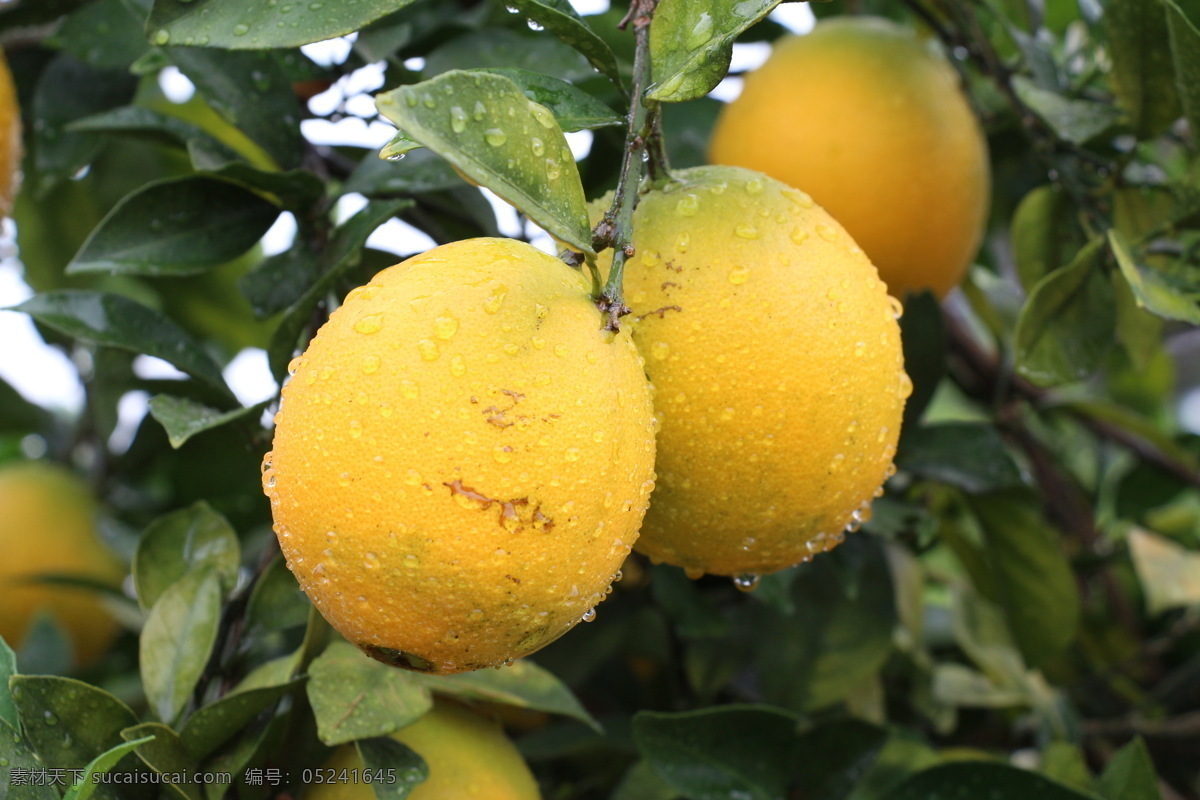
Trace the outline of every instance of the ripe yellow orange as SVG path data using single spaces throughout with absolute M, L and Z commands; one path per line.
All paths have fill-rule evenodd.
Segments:
M 38 614 L 49 614 L 67 635 L 79 663 L 91 663 L 107 649 L 118 631 L 118 625 L 88 589 L 36 582 L 39 576 L 69 577 L 116 586 L 125 572 L 113 554 L 99 540 L 94 522 L 95 506 L 86 484 L 64 468 L 44 462 L 22 462 L 0 468 L 0 603 L 0 634 L 11 647 L 19 648 Z
M 413 724 L 395 733 L 393 737 L 419 754 L 429 769 L 428 777 L 408 795 L 409 800 L 461 800 L 466 797 L 490 800 L 539 800 L 540 795 L 535 779 L 515 746 L 504 734 L 499 725 L 459 706 L 439 701 L 432 710 Z M 369 783 L 334 782 L 311 785 L 304 796 L 305 800 L 372 800 L 375 796 Z M 343 771 L 363 770 L 363 762 L 352 745 L 345 745 L 337 749 L 321 771 L 323 775 L 340 776 Z
M 742 94 L 722 110 L 710 141 L 709 162 L 756 169 L 808 193 L 842 223 L 875 264 L 893 296 L 903 299 L 907 291 L 930 288 L 942 296 L 958 283 L 978 250 L 986 220 L 990 189 L 990 174 L 985 137 L 960 87 L 958 76 L 942 55 L 910 31 L 888 20 L 866 17 L 849 17 L 821 22 L 811 33 L 779 41 L 767 63 L 747 77 Z
M 20 182 L 20 174 L 19 170 L 22 152 L 20 111 L 17 101 L 17 96 L 11 73 L 1 50 L 0 52 L 0 216 L 8 216 L 12 207 L 12 201 Z
M 904 371 L 898 324 L 899 303 L 888 295 L 872 264 L 840 225 L 804 193 L 761 174 L 740 168 L 711 166 L 677 172 L 669 182 L 642 195 L 634 216 L 634 256 L 627 263 L 623 282 L 636 344 L 645 356 L 661 427 L 658 437 L 657 486 L 636 548 L 651 558 L 684 567 L 691 573 L 742 576 L 738 583 L 748 588 L 757 576 L 795 564 L 842 541 L 843 530 L 857 526 L 869 513 L 870 501 L 892 469 L 904 404 L 913 387 Z M 592 205 L 598 217 L 606 202 Z
M 594 612 L 636 538 L 653 484 L 654 441 L 650 389 L 631 337 L 606 332 L 583 273 L 525 244 L 507 239 L 472 239 L 441 246 L 381 272 L 367 285 L 354 290 L 313 339 L 285 388 L 272 451 L 264 463 L 264 488 L 271 499 L 277 532 L 289 566 L 320 611 L 347 639 L 381 661 L 427 672 L 455 672 L 502 664 L 542 647 Z

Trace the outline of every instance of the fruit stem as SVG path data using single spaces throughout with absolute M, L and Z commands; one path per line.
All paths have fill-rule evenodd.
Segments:
M 638 201 L 639 191 L 646 165 L 647 147 L 655 132 L 658 104 L 645 98 L 644 93 L 650 80 L 649 28 L 657 0 L 633 0 L 626 21 L 632 21 L 635 37 L 631 108 L 623 162 L 612 205 L 594 231 L 594 246 L 597 251 L 611 247 L 614 251 L 607 281 L 596 302 L 601 312 L 607 315 L 606 330 L 619 331 L 619 319 L 631 311 L 623 302 L 622 281 L 625 262 L 635 253 L 632 241 L 633 214 Z

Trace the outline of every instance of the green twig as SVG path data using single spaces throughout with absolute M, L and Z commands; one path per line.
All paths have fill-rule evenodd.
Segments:
M 632 22 L 636 41 L 633 71 L 632 100 L 623 163 L 612 205 L 594 231 L 594 246 L 597 251 L 610 247 L 614 250 L 607 282 L 597 300 L 597 305 L 608 318 L 605 329 L 619 331 L 619 319 L 631 310 L 624 304 L 622 289 L 623 270 L 626 260 L 634 255 L 632 240 L 633 215 L 638 199 L 638 192 L 645 170 L 647 146 L 654 133 L 658 106 L 642 97 L 650 79 L 649 48 L 649 27 L 657 0 L 633 0 L 627 20 Z

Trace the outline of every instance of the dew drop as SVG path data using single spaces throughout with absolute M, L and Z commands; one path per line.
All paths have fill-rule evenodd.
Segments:
M 436 337 L 443 340 L 448 340 L 452 338 L 458 330 L 459 322 L 457 318 L 447 313 L 436 318 L 434 324 L 434 332 Z
M 250 29 L 248 25 L 240 23 L 235 25 L 233 29 L 234 36 L 242 36 L 248 33 Z
M 498 128 L 489 128 L 484 132 L 484 137 L 487 144 L 493 147 L 501 147 L 507 140 L 507 136 L 504 131 Z
M 552 159 L 546 158 L 546 176 L 548 180 L 553 181 L 557 180 L 560 176 L 561 172 L 560 168 L 557 162 Z
M 506 445 L 497 445 L 493 450 L 493 457 L 496 462 L 501 463 L 509 463 L 512 457 L 513 447 Z
M 733 579 L 733 584 L 739 591 L 746 592 L 752 592 L 758 587 L 760 580 L 760 575 L 747 573 L 735 576 Z
M 595 620 L 597 615 L 595 608 L 591 608 L 584 613 L 581 618 L 584 623 L 589 623 Z
M 650 267 L 656 266 L 660 260 L 660 255 L 657 250 L 647 249 L 640 252 L 640 255 L 643 265 Z
M 745 191 L 752 196 L 761 194 L 766 186 L 760 178 L 755 178 L 746 182 L 745 187 Z
M 354 324 L 354 329 L 361 334 L 372 334 L 378 332 L 383 326 L 383 314 L 372 314 L 363 317 Z
M 287 367 L 287 371 L 289 375 L 295 375 L 296 373 L 304 363 L 304 359 L 301 357 L 296 357 L 290 361 Z
M 417 346 L 418 352 L 422 360 L 429 362 L 436 360 L 439 356 L 439 349 L 437 344 L 433 340 L 427 339 L 423 339 L 417 342 Z
M 380 357 L 375 355 L 369 355 L 363 358 L 361 366 L 362 373 L 371 374 L 375 372 L 379 369 L 381 362 Z
M 697 580 L 704 576 L 705 572 L 704 569 L 696 567 L 685 567 L 684 570 L 686 576 L 692 580 Z
M 574 462 L 579 460 L 581 452 L 579 448 L 571 447 L 566 450 L 564 454 L 564 460 L 570 462 Z
M 465 361 L 461 355 L 455 355 L 451 360 L 450 370 L 452 375 L 456 377 L 462 377 L 466 371 Z
M 376 569 L 380 567 L 380 560 L 377 554 L 373 552 L 367 552 L 364 556 L 364 566 L 369 569 Z
M 545 146 L 543 141 L 537 137 L 533 137 L 530 141 L 531 150 L 535 156 L 543 156 L 545 151 Z
M 819 236 L 826 241 L 833 242 L 837 240 L 838 236 L 836 229 L 831 226 L 824 224 L 817 224 L 816 229 Z
M 797 225 L 790 234 L 791 241 L 796 244 L 803 244 L 809 237 L 809 233 L 803 228 Z
M 741 266 L 735 267 L 728 272 L 727 276 L 729 283 L 736 285 L 741 285 L 747 282 L 750 272 L 748 267 Z
M 411 554 L 404 556 L 403 562 L 404 566 L 413 569 L 419 568 L 420 564 L 420 560 L 416 555 Z
M 702 47 L 711 40 L 713 31 L 713 17 L 705 11 L 693 27 L 686 40 L 686 46 L 692 50 L 696 50 Z
M 892 315 L 894 319 L 898 320 L 902 317 L 903 311 L 903 306 L 897 298 L 888 295 L 888 300 Z
M 679 234 L 676 241 L 676 248 L 680 253 L 684 253 L 687 251 L 690 244 L 690 235 L 685 232 Z
M 686 217 L 692 217 L 698 212 L 699 206 L 699 198 L 694 194 L 689 193 L 678 200 L 676 206 L 676 210 L 679 215 Z
M 901 372 L 898 379 L 898 397 L 903 400 L 911 396 L 913 392 L 913 383 L 911 379 L 905 372 Z
M 168 44 L 170 40 L 170 33 L 165 30 L 158 30 L 154 37 L 154 43 L 160 46 L 164 46 Z
M 735 227 L 735 233 L 738 237 L 751 240 L 757 239 L 759 235 L 758 231 L 753 225 L 745 224 L 740 224 Z
M 660 341 L 651 344 L 651 356 L 654 360 L 659 361 L 665 360 L 669 357 L 671 348 L 669 343 L 664 341 Z

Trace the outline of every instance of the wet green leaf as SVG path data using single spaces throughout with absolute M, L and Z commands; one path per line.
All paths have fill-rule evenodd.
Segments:
M 433 706 L 430 691 L 415 674 L 389 667 L 366 656 L 351 645 L 335 641 L 310 666 L 307 693 L 317 719 L 318 731 L 321 741 L 331 746 L 359 739 L 387 735 L 417 720 Z
M 304 625 L 311 606 L 281 555 L 275 558 L 256 583 L 248 601 L 246 616 L 247 625 L 246 636 L 260 636 L 266 633 Z
M 1109 241 L 1121 271 L 1132 290 L 1138 306 L 1146 309 L 1161 317 L 1187 322 L 1200 326 L 1200 295 L 1190 295 L 1180 292 L 1166 282 L 1161 274 L 1137 259 L 1127 239 L 1114 229 L 1109 231 Z
M 902 432 L 915 425 L 932 399 L 946 370 L 946 332 L 941 306 L 937 298 L 929 290 L 916 294 L 909 293 L 900 322 L 905 371 L 913 383 L 913 390 L 905 405 Z
M 733 43 L 738 35 L 763 18 L 778 5 L 779 0 L 708 0 L 704 3 L 693 0 L 661 0 L 656 9 L 650 32 L 650 47 L 652 82 L 646 93 L 649 99 L 665 102 L 676 102 L 694 99 L 706 95 L 726 76 L 731 60 Z
M 435 692 L 471 700 L 478 700 L 549 712 L 577 719 L 595 730 L 600 731 L 600 725 L 582 706 L 571 691 L 554 675 L 528 659 L 521 659 L 499 670 L 482 670 L 449 676 L 419 675 L 417 679 Z
M 384 195 L 391 196 L 398 194 L 420 194 L 455 188 L 463 185 L 463 181 L 447 162 L 430 151 L 423 149 L 409 152 L 402 161 L 394 162 L 369 154 L 362 159 L 343 188 L 344 193 L 358 192 L 369 197 Z
M 6 723 L 13 728 L 17 728 L 19 724 L 17 707 L 11 694 L 9 686 L 9 679 L 17 673 L 16 655 L 4 639 L 0 636 L 0 722 Z
M 520 69 L 506 68 L 493 68 L 479 71 L 501 75 L 510 79 L 523 91 L 528 99 L 549 109 L 564 132 L 624 125 L 625 119 L 595 97 L 567 82 L 552 76 Z
M 98 0 L 70 15 L 52 38 L 64 51 L 92 67 L 102 69 L 127 70 L 130 65 L 144 55 L 149 48 L 138 21 L 122 0 Z
M 224 149 L 229 160 L 237 158 L 236 154 L 201 128 L 186 121 L 149 108 L 138 106 L 124 106 L 79 119 L 68 126 L 67 131 L 79 133 L 106 133 L 133 136 L 149 141 L 168 144 L 185 144 L 192 141 L 203 141 L 208 149 L 215 152 Z
M 26 745 L 16 728 L 11 726 L 7 721 L 0 719 L 0 760 L 7 766 L 0 770 L 0 795 L 8 800 L 61 800 L 58 792 L 53 786 L 24 784 L 16 786 L 11 785 L 13 774 L 21 770 L 30 771 L 44 769 L 45 766 Z
M 96 780 L 95 776 L 111 772 L 125 756 L 140 746 L 152 741 L 154 737 L 145 737 L 115 746 L 94 758 L 87 766 L 83 775 L 78 782 L 67 791 L 64 800 L 87 800 L 95 794 L 102 785 Z
M 490 73 L 453 71 L 421 83 L 377 95 L 376 104 L 381 114 L 410 136 L 433 150 L 478 184 L 494 191 L 555 237 L 583 251 L 591 253 L 591 233 L 577 167 L 561 129 L 550 112 L 532 101 L 508 78 Z
M 1074 576 L 1056 531 L 1047 525 L 1040 514 L 1015 494 L 992 494 L 972 497 L 968 500 L 982 526 L 988 563 L 1013 636 L 1027 663 L 1038 668 L 1063 651 L 1076 635 L 1080 620 L 1080 599 Z
M 158 518 L 149 524 L 140 539 L 133 560 L 133 575 L 140 605 L 146 610 L 151 609 L 170 586 L 190 572 L 205 567 L 212 567 L 226 590 L 230 590 L 236 581 L 240 557 L 239 543 L 235 532 L 226 519 L 202 501 Z
M 1144 741 L 1138 736 L 1119 750 L 1108 762 L 1095 784 L 1096 793 L 1107 800 L 1161 800 L 1162 796 L 1159 790 L 1154 764 Z
M 887 796 L 886 800 L 930 800 L 935 797 L 944 800 L 974 800 L 985 796 L 991 800 L 1089 800 L 1088 796 L 1053 782 L 1035 773 L 998 763 L 981 761 L 966 761 L 936 766 L 915 775 Z
M 1105 26 L 1113 62 L 1112 73 L 1113 89 L 1120 104 L 1130 115 L 1138 138 L 1147 139 L 1156 136 L 1180 115 L 1180 102 L 1176 89 L 1174 69 L 1170 49 L 1162 45 L 1168 38 L 1166 13 L 1159 0 L 1110 0 L 1105 9 Z
M 507 0 L 509 5 L 585 56 L 593 67 L 619 87 L 621 83 L 620 73 L 615 56 L 605 41 L 599 37 L 566 0 Z
M 1109 104 L 1088 100 L 1070 98 L 1038 86 L 1025 77 L 1019 75 L 1013 78 L 1012 85 L 1019 98 L 1051 127 L 1053 131 L 1064 140 L 1077 144 L 1085 144 L 1111 131 L 1126 118 L 1124 112 Z
M 216 638 L 221 612 L 221 579 L 216 567 L 207 564 L 186 573 L 165 590 L 151 609 L 140 637 L 139 660 L 144 690 L 150 705 L 161 720 L 173 724 L 187 704 L 206 666 Z
M 1052 386 L 1084 379 L 1097 368 L 1111 347 L 1116 323 L 1116 308 L 1110 281 L 1103 269 L 1104 241 L 1097 238 L 1084 247 L 1068 265 L 1056 270 L 1038 282 L 1021 312 L 1016 329 L 1017 371 L 1039 385 Z
M 422 757 L 404 744 L 394 739 L 385 737 L 357 740 L 355 746 L 368 772 L 374 773 L 380 770 L 393 770 L 396 777 L 396 783 L 377 782 L 372 785 L 376 800 L 404 800 L 423 782 L 428 778 L 429 772 L 428 766 Z
M 171 44 L 194 45 L 235 50 L 251 49 L 289 48 L 349 34 L 407 5 L 413 0 L 360 0 L 356 2 L 317 2 L 247 3 L 242 0 L 156 0 L 146 24 L 146 32 L 152 42 L 159 45 Z
M 188 718 L 180 734 L 183 741 L 192 757 L 198 760 L 206 759 L 226 742 L 245 731 L 252 721 L 275 704 L 283 695 L 297 686 L 295 681 L 274 686 L 237 691 L 198 709 Z
M 747 800 L 784 800 L 789 774 L 796 757 L 798 720 L 791 714 L 770 706 L 727 705 L 720 707 L 680 713 L 640 712 L 633 719 L 633 737 L 640 753 L 671 786 L 692 800 L 727 800 L 733 796 Z
M 201 344 L 161 313 L 123 296 L 88 290 L 64 289 L 37 294 L 12 309 L 26 313 L 63 334 L 100 345 L 161 358 L 220 392 L 221 396 L 234 400 L 219 369 Z
M 898 467 L 909 473 L 953 485 L 972 493 L 981 493 L 1020 485 L 1020 474 L 994 426 L 985 423 L 951 422 L 909 429 L 905 431 L 897 457 Z
M 175 276 L 195 274 L 230 261 L 248 250 L 261 239 L 279 215 L 279 208 L 256 194 L 231 183 L 198 175 L 152 183 L 122 200 L 97 226 L 67 268 L 69 274 L 97 272 L 151 276 Z
M 220 115 L 266 151 L 282 169 L 299 168 L 304 146 L 299 127 L 301 110 L 291 85 L 291 79 L 274 53 L 240 52 L 192 47 L 170 47 L 165 50 L 170 61 L 196 85 L 197 90 Z M 247 8 L 245 4 L 237 3 L 238 7 Z
M 95 158 L 106 145 L 103 138 L 83 133 L 72 133 L 66 127 L 74 121 L 116 107 L 126 105 L 132 97 L 136 86 L 136 79 L 122 71 L 96 70 L 63 53 L 55 58 L 39 78 L 30 109 L 32 128 L 37 133 L 32 139 L 31 158 L 26 158 L 26 169 L 36 195 L 42 196 L 57 183 L 71 177 Z
M 201 403 L 186 398 L 167 395 L 155 395 L 149 402 L 150 413 L 167 431 L 170 443 L 173 448 L 179 448 L 193 436 L 216 427 L 241 419 L 256 419 L 268 405 L 269 401 L 246 407 L 224 412 L 219 411 Z
M 162 781 L 170 797 L 180 800 L 201 800 L 200 786 L 189 778 L 197 771 L 197 763 L 175 731 L 160 723 L 145 723 L 121 731 L 122 738 L 135 746 L 136 754 L 146 766 L 160 774 L 183 777 L 183 781 Z
M 135 715 L 125 704 L 107 692 L 78 680 L 54 676 L 17 675 L 11 678 L 10 684 L 20 715 L 22 728 L 28 741 L 45 765 L 54 768 L 78 768 L 113 747 L 124 743 L 119 732 L 138 723 Z

